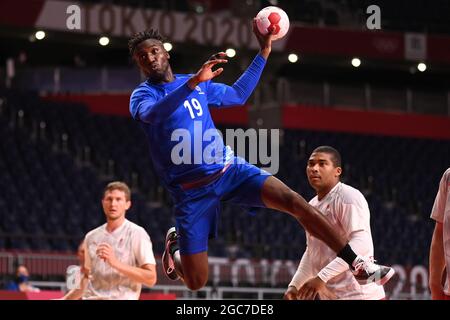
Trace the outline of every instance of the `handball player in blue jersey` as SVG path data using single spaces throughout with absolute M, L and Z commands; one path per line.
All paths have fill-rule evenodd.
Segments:
M 390 268 L 375 264 L 367 257 L 358 256 L 350 247 L 347 240 L 335 232 L 331 224 L 301 196 L 275 177 L 235 156 L 230 148 L 224 145 L 222 138 L 218 134 L 206 140 L 202 134 L 216 130 L 208 109 L 243 105 L 256 87 L 271 51 L 272 35 L 263 36 L 257 30 L 253 20 L 253 31 L 260 46 L 259 52 L 246 70 L 232 86 L 211 81 L 223 72 L 223 68 L 218 66 L 226 63 L 226 53 L 220 52 L 215 54 L 194 74 L 174 74 L 169 63 L 170 55 L 163 47 L 163 37 L 154 29 L 137 33 L 129 41 L 130 54 L 148 79 L 133 91 L 130 100 L 130 111 L 133 118 L 140 123 L 146 134 L 154 167 L 162 182 L 173 198 L 176 226 L 167 231 L 163 265 L 164 271 L 171 280 L 182 279 L 189 289 L 197 290 L 203 287 L 208 279 L 208 239 L 216 237 L 220 210 L 220 201 L 226 201 L 249 207 L 264 207 L 278 210 L 290 214 L 312 235 L 322 240 L 346 262 L 357 278 L 364 283 L 379 280 L 389 274 Z M 181 137 L 191 139 L 191 150 L 176 152 Z

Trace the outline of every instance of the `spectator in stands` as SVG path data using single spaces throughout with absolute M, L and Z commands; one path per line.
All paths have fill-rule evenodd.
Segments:
M 152 287 L 156 282 L 156 264 L 152 249 L 152 244 L 149 236 L 143 228 L 131 222 L 125 218 L 126 211 L 131 207 L 131 193 L 129 187 L 124 182 L 111 182 L 106 187 L 103 193 L 102 205 L 106 218 L 106 223 L 99 227 L 87 233 L 83 243 L 82 250 L 84 250 L 84 271 L 79 288 L 71 289 L 62 299 L 103 299 L 126 300 L 139 300 L 142 284 Z
M 7 284 L 6 290 L 14 291 L 27 292 L 38 292 L 41 290 L 40 289 L 33 286 L 29 283 L 29 276 L 30 278 L 29 272 L 26 266 L 22 265 L 19 265 L 16 270 L 16 276 L 14 280 Z
M 323 215 L 344 238 L 349 239 L 349 244 L 355 249 L 358 254 L 366 256 L 374 256 L 374 251 L 370 225 L 370 211 L 366 200 L 360 191 L 339 181 L 342 172 L 341 157 L 337 150 L 329 146 L 320 146 L 314 150 L 309 158 L 306 169 L 308 181 L 317 194 L 309 203 L 320 211 Z M 349 269 L 347 264 L 319 239 L 307 232 L 307 247 L 300 262 L 298 269 L 285 293 L 284 298 L 289 300 L 298 299 L 314 299 L 318 296 L 322 299 L 338 299 L 379 300 L 385 298 L 385 292 L 382 286 L 385 282 L 381 281 L 379 286 L 372 282 L 361 286 Z M 389 278 L 395 273 L 391 268 Z
M 437 300 L 450 300 L 450 274 L 448 271 L 450 267 L 450 168 L 448 168 L 443 175 L 440 182 L 439 187 L 432 210 L 431 217 L 435 222 L 435 227 L 430 248 L 429 265 L 429 283 L 432 299 Z
M 162 259 L 164 272 L 169 279 L 176 280 L 181 278 L 189 289 L 197 290 L 203 287 L 208 279 L 208 240 L 216 236 L 220 213 L 220 201 L 227 201 L 246 207 L 266 207 L 290 214 L 307 230 L 328 244 L 337 254 L 345 260 L 359 278 L 372 279 L 376 277 L 386 278 L 391 268 L 377 265 L 364 257 L 358 256 L 348 244 L 346 239 L 337 234 L 328 221 L 299 195 L 275 177 L 240 158 L 235 156 L 230 147 L 225 145 L 214 124 L 209 111 L 210 106 L 216 107 L 239 106 L 245 104 L 258 82 L 271 52 L 272 35 L 260 35 L 254 19 L 253 30 L 260 47 L 259 53 L 238 80 L 231 86 L 211 81 L 225 70 L 217 66 L 227 62 L 225 52 L 216 53 L 205 62 L 195 74 L 174 74 L 169 62 L 170 56 L 163 44 L 164 38 L 155 30 L 142 31 L 133 36 L 129 42 L 130 54 L 148 79 L 134 90 L 130 98 L 130 110 L 132 117 L 140 123 L 146 134 L 149 143 L 151 156 L 162 183 L 170 193 L 175 203 L 176 226 L 169 229 L 166 236 L 166 244 Z M 198 144 L 194 141 L 205 139 L 201 132 L 208 132 L 210 144 L 205 142 Z M 185 151 L 180 145 L 190 145 Z M 191 149 L 191 145 L 200 145 Z

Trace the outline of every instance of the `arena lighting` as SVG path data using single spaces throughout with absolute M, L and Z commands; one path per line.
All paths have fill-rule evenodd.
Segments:
M 199 14 L 204 13 L 205 10 L 203 6 L 199 4 L 197 4 L 194 8 L 195 11 L 197 11 L 195 12 Z
M 421 62 L 421 64 L 420 62 L 417 66 L 417 68 L 420 72 L 424 72 L 427 68 L 427 65 L 426 64 Z
M 290 54 L 289 54 L 288 58 L 289 62 L 294 63 L 296 63 L 298 60 L 298 55 L 293 53 L 292 53 Z
M 355 57 L 356 58 L 353 58 L 351 62 L 352 66 L 357 67 L 359 67 L 361 65 L 361 61 L 360 59 Z
M 99 44 L 103 46 L 104 46 L 108 45 L 110 41 L 108 37 L 104 36 L 99 39 Z
M 41 40 L 45 38 L 46 35 L 44 31 L 40 30 L 35 33 L 35 37 L 37 40 Z
M 172 50 L 173 46 L 170 42 L 167 42 L 163 43 L 163 45 L 166 51 L 168 52 Z
M 226 55 L 231 58 L 235 56 L 236 54 L 236 50 L 232 48 L 228 48 L 226 51 Z

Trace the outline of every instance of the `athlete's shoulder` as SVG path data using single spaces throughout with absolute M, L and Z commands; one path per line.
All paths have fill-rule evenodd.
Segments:
M 148 81 L 143 81 L 145 82 L 140 83 L 133 91 L 131 95 L 132 97 L 139 94 L 150 93 L 154 92 L 155 90 L 154 86 L 149 83 Z
M 101 232 L 103 232 L 105 228 L 106 224 L 106 223 L 102 225 L 94 229 L 93 229 L 87 233 L 85 237 L 85 241 L 88 242 L 92 240 L 95 236 Z
M 444 172 L 443 176 L 443 179 L 448 183 L 450 183 L 450 168 L 449 168 Z
M 318 201 L 318 197 L 317 195 L 313 197 L 309 202 L 309 204 L 313 206 L 317 205 Z
M 357 189 L 351 186 L 341 182 L 338 187 L 337 192 L 339 197 L 344 204 L 359 204 L 357 205 L 367 204 L 367 202 L 363 194 Z

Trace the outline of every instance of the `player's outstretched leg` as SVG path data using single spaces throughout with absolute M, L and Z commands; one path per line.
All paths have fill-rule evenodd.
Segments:
M 277 178 L 270 176 L 264 183 L 262 190 L 262 199 L 266 207 L 291 214 L 310 234 L 326 243 L 329 247 L 337 253 L 338 257 L 342 258 L 350 267 L 359 283 L 364 284 L 375 282 L 380 285 L 386 283 L 395 273 L 393 268 L 375 264 L 373 258 L 357 256 L 347 243 L 348 241 L 336 232 L 326 218 L 314 207 L 308 204 L 302 196 L 292 190 Z
M 198 290 L 205 286 L 208 279 L 208 257 L 206 251 L 194 254 L 180 255 L 180 252 L 178 244 L 178 236 L 175 227 L 171 227 L 167 232 L 165 244 L 165 250 L 162 257 L 163 269 L 167 277 L 172 280 L 176 280 L 181 279 L 190 290 Z

